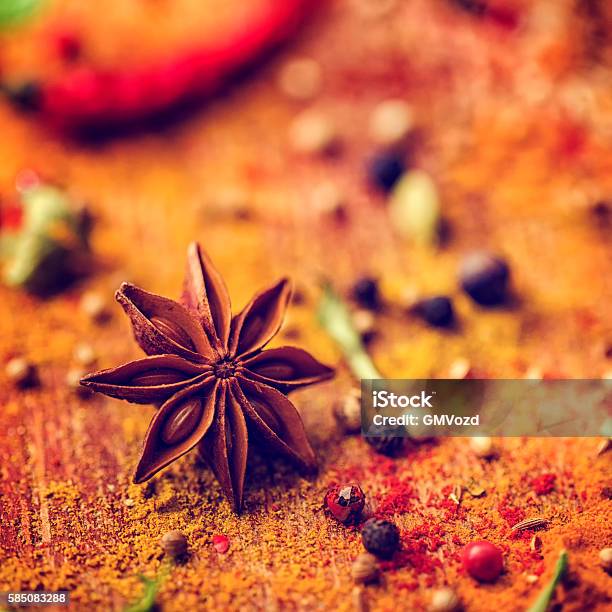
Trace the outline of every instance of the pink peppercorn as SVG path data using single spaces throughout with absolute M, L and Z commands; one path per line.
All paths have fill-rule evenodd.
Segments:
M 470 543 L 464 547 L 461 556 L 464 569 L 475 579 L 482 582 L 492 582 L 496 580 L 502 572 L 503 566 L 503 556 L 501 551 L 498 547 L 487 541 L 482 540 Z
M 214 535 L 212 539 L 213 546 L 218 553 L 222 554 L 226 553 L 229 548 L 230 541 L 228 537 L 224 535 Z

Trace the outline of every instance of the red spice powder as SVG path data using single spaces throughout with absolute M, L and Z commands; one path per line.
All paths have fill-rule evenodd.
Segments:
M 417 499 L 417 494 L 412 484 L 407 481 L 399 479 L 395 477 L 389 477 L 384 480 L 383 483 L 388 492 L 382 495 L 378 500 L 376 507 L 376 515 L 381 518 L 390 516 L 397 513 L 405 513 L 411 511 L 414 506 L 414 500 Z
M 523 571 L 527 571 L 532 574 L 539 575 L 544 571 L 544 566 L 542 554 L 540 552 L 530 550 L 515 550 L 514 555 L 517 562 Z
M 534 492 L 538 495 L 543 495 L 547 494 L 551 492 L 555 489 L 556 475 L 551 473 L 546 473 L 534 478 L 531 482 L 531 486 Z
M 514 507 L 509 503 L 507 498 L 504 498 L 500 503 L 497 508 L 498 512 L 507 523 L 509 526 L 513 526 L 521 521 L 525 519 L 526 515 L 525 511 L 521 508 Z
M 459 519 L 463 519 L 468 515 L 465 509 L 454 501 L 451 499 L 445 498 L 433 504 L 437 508 L 441 509 L 446 510 L 444 518 L 445 521 L 449 521 Z
M 570 120 L 562 121 L 558 132 L 559 135 L 558 150 L 562 157 L 567 158 L 573 158 L 579 155 L 586 149 L 587 141 L 587 134 L 583 126 Z
M 414 591 L 418 589 L 419 588 L 419 584 L 417 581 L 413 581 L 409 582 L 407 581 L 404 581 L 396 583 L 396 587 L 403 590 Z
M 386 570 L 398 569 L 409 565 L 418 574 L 427 576 L 425 582 L 428 586 L 433 584 L 436 571 L 443 566 L 440 559 L 433 555 L 444 543 L 445 529 L 440 525 L 424 523 L 410 530 L 401 533 L 401 549 L 394 556 L 392 560 L 381 563 L 381 569 Z
M 519 26 L 521 17 L 517 10 L 508 6 L 497 6 L 493 5 L 488 7 L 485 13 L 485 17 L 494 24 L 508 30 L 514 30 Z

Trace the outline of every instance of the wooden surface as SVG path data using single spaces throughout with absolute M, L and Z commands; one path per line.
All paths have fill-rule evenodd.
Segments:
M 565 610 L 605 609 L 612 592 L 596 556 L 612 539 L 610 504 L 599 492 L 609 482 L 610 454 L 595 458 L 596 440 L 501 440 L 499 460 L 488 463 L 473 456 L 461 438 L 418 447 L 392 464 L 374 454 L 360 438 L 342 436 L 334 424 L 331 407 L 353 384 L 336 351 L 314 320 L 319 278 L 325 274 L 343 292 L 362 274 L 377 275 L 391 298 L 408 286 L 419 292 L 453 295 L 461 325 L 455 333 L 433 332 L 393 307 L 377 318 L 378 336 L 370 348 L 380 370 L 389 377 L 446 376 L 455 359 L 467 358 L 477 376 L 522 377 L 531 367 L 561 377 L 601 377 L 611 366 L 604 349 L 612 338 L 610 307 L 612 298 L 610 234 L 594 223 L 587 206 L 612 192 L 610 68 L 588 56 L 589 20 L 573 15 L 570 2 L 538 2 L 524 9 L 528 23 L 520 33 L 480 22 L 440 1 L 399 2 L 395 14 L 375 20 L 365 18 L 354 1 L 329 2 L 292 43 L 245 82 L 171 128 L 88 147 L 51 135 L 38 123 L 0 104 L 0 196 L 4 202 L 21 167 L 33 167 L 89 204 L 97 220 L 92 238 L 96 265 L 88 280 L 60 295 L 45 301 L 0 288 L 0 360 L 24 353 L 39 366 L 41 385 L 30 391 L 14 390 L 4 376 L 0 382 L 0 589 L 71 589 L 74 610 L 121 609 L 140 594 L 138 573 L 155 576 L 161 565 L 157 539 L 168 529 L 182 529 L 189 537 L 193 556 L 168 577 L 158 598 L 164 609 L 354 609 L 349 567 L 361 547 L 358 534 L 333 523 L 320 509 L 327 484 L 350 477 L 359 480 L 367 494 L 384 504 L 396 484 L 410 485 L 410 509 L 395 517 L 404 530 L 445 517 L 445 488 L 475 478 L 485 483 L 487 496 L 464 501 L 462 514 L 449 522 L 440 548 L 430 554 L 442 565 L 428 577 L 412 566 L 386 573 L 384 582 L 365 591 L 373 609 L 424 609 L 433 584 L 454 583 L 468 610 L 523 610 L 549 579 L 560 547 L 568 548 L 574 584 L 560 590 Z M 105 325 L 92 324 L 78 308 L 79 295 L 91 288 L 109 298 L 123 279 L 172 298 L 179 293 L 187 243 L 197 238 L 225 276 L 236 310 L 258 289 L 287 273 L 306 298 L 292 307 L 279 342 L 297 344 L 340 369 L 336 380 L 294 396 L 322 463 L 318 478 L 306 482 L 282 463 L 256 454 L 246 489 L 246 515 L 235 518 L 208 470 L 191 454 L 143 488 L 129 484 L 152 408 L 75 395 L 64 383 L 77 344 L 84 341 L 95 347 L 99 367 L 110 367 L 139 355 L 118 305 Z M 55 3 L 39 22 L 2 40 L 2 65 L 10 73 L 60 69 L 45 58 L 45 26 L 68 16 L 87 33 L 92 58 L 111 63 L 126 55 L 137 61 L 200 35 L 194 24 L 202 22 L 202 32 L 233 15 L 196 3 L 139 3 L 134 15 L 119 0 L 107 11 L 68 1 Z M 399 242 L 389 226 L 383 198 L 366 186 L 364 164 L 375 148 L 367 136 L 367 117 L 378 100 L 400 95 L 414 104 L 419 130 L 412 163 L 428 170 L 440 185 L 444 216 L 452 230 L 448 245 L 434 252 Z M 288 122 L 305 105 L 286 100 L 275 84 L 283 60 L 297 54 L 315 57 L 324 69 L 324 89 L 312 104 L 334 120 L 343 144 L 337 158 L 308 159 L 291 152 L 286 143 Z M 508 257 L 517 299 L 513 307 L 486 312 L 473 306 L 456 288 L 456 266 L 465 250 L 487 247 Z M 550 516 L 551 526 L 543 535 L 543 576 L 530 585 L 520 560 L 529 542 L 512 542 L 498 508 L 507 498 L 515 506 Z M 459 545 L 481 536 L 505 546 L 507 571 L 496 585 L 478 588 L 460 572 L 456 557 Z M 346 194 L 348 221 L 340 225 L 318 213 L 311 203 L 314 187 L 331 178 Z M 545 472 L 558 474 L 555 492 L 541 498 L 530 492 L 529 479 Z M 212 534 L 228 534 L 231 552 L 220 557 L 211 546 Z M 236 199 L 249 210 L 238 220 L 226 207 Z M 549 12 L 549 21 L 535 20 L 536 9 Z M 162 36 L 158 23 L 172 15 Z

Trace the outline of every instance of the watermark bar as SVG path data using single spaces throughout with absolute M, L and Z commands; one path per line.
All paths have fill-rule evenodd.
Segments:
M 0 606 L 21 607 L 64 606 L 68 606 L 70 602 L 70 593 L 67 591 L 10 591 L 8 592 L 0 592 Z
M 438 379 L 378 379 L 374 380 L 362 380 L 362 433 L 366 436 L 440 437 L 445 436 L 482 436 L 589 437 L 612 436 L 612 380 L 596 379 L 576 380 Z

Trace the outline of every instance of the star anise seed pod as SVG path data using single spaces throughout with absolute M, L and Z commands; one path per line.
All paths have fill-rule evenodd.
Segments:
M 98 392 L 134 403 L 152 403 L 160 406 L 150 424 L 134 479 L 137 484 L 144 481 L 196 446 L 212 468 L 224 492 L 237 512 L 242 508 L 249 434 L 257 435 L 270 450 L 284 455 L 306 471 L 316 469 L 316 459 L 297 411 L 286 395 L 297 388 L 323 381 L 333 376 L 333 370 L 317 361 L 306 351 L 291 346 L 262 350 L 279 330 L 291 294 L 290 283 L 286 278 L 257 296 L 237 315 L 232 318 L 228 292 L 220 275 L 200 246 L 193 242 L 189 248 L 185 281 L 180 303 L 148 292 L 124 282 L 115 296 L 130 319 L 136 341 L 148 357 L 85 376 L 80 383 Z

